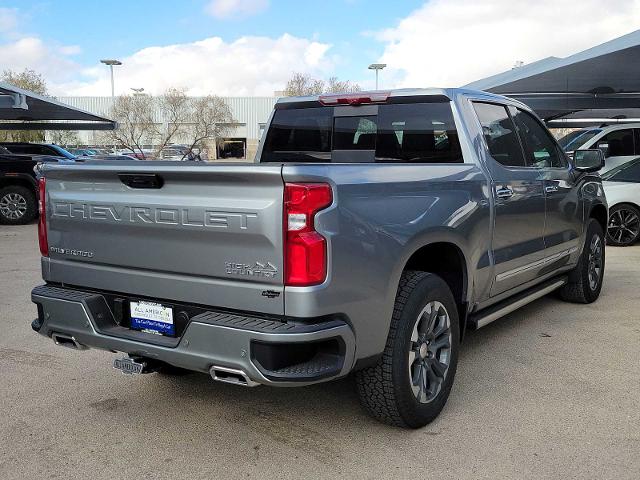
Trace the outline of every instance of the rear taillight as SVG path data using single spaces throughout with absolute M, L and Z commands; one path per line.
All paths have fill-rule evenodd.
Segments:
M 39 197 L 38 206 L 39 214 L 38 235 L 40 252 L 42 256 L 48 256 L 49 253 L 46 223 L 46 178 L 41 177 L 38 184 L 39 190 Z
M 286 183 L 284 197 L 284 219 L 285 241 L 284 249 L 285 271 L 285 286 L 308 286 L 322 283 L 325 279 L 327 274 L 327 256 L 326 239 L 315 230 L 314 219 L 316 213 L 332 204 L 332 194 L 331 187 L 324 183 Z

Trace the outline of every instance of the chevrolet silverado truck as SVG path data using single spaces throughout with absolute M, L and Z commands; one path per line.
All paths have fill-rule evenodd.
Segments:
M 125 373 L 176 373 L 182 369 L 210 374 L 214 380 L 242 385 L 303 386 L 354 374 L 362 405 L 377 419 L 397 426 L 417 428 L 433 420 L 443 408 L 451 390 L 465 331 L 479 328 L 554 290 L 566 301 L 590 304 L 600 295 L 605 267 L 604 232 L 607 225 L 607 206 L 598 172 L 604 162 L 600 150 L 583 150 L 570 160 L 531 109 L 516 101 L 487 93 L 457 89 L 414 89 L 279 99 L 271 116 L 254 164 L 146 163 L 47 165 L 41 170 L 39 237 L 44 283 L 31 292 L 39 313 L 31 328 L 60 345 L 80 350 L 90 347 L 125 354 L 114 359 L 114 366 Z

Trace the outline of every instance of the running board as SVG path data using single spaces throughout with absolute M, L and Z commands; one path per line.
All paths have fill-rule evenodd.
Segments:
M 544 296 L 561 287 L 567 283 L 567 278 L 563 277 L 554 279 L 520 293 L 484 310 L 469 316 L 468 325 L 472 330 L 476 330 L 487 325 L 527 304 L 532 302 Z

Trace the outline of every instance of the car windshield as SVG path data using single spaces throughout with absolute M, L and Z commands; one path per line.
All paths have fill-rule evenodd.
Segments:
M 608 181 L 640 183 L 640 158 L 636 158 L 636 159 L 625 163 L 616 167 L 601 175 L 601 179 Z
M 566 151 L 570 151 L 578 149 L 594 137 L 594 136 L 602 131 L 601 129 L 582 129 L 571 132 L 558 140 L 559 145 Z

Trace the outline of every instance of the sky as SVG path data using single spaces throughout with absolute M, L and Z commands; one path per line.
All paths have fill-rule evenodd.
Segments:
M 0 71 L 30 68 L 44 75 L 51 95 L 110 95 L 109 69 L 98 61 L 104 58 L 116 58 L 124 63 L 115 70 L 116 94 L 131 93 L 131 88 L 144 88 L 147 93 L 159 94 L 171 87 L 182 88 L 192 95 L 269 96 L 283 88 L 293 72 L 302 72 L 318 78 L 336 77 L 358 83 L 365 89 L 374 88 L 374 73 L 366 68 L 371 63 L 385 63 L 389 66 L 380 74 L 380 88 L 417 87 L 455 87 L 510 69 L 518 61 L 529 63 L 551 56 L 564 57 L 640 28 L 640 0 L 459 0 L 335 0 L 311 1 L 297 0 L 112 0 L 105 2 L 82 0 L 0 0 Z

